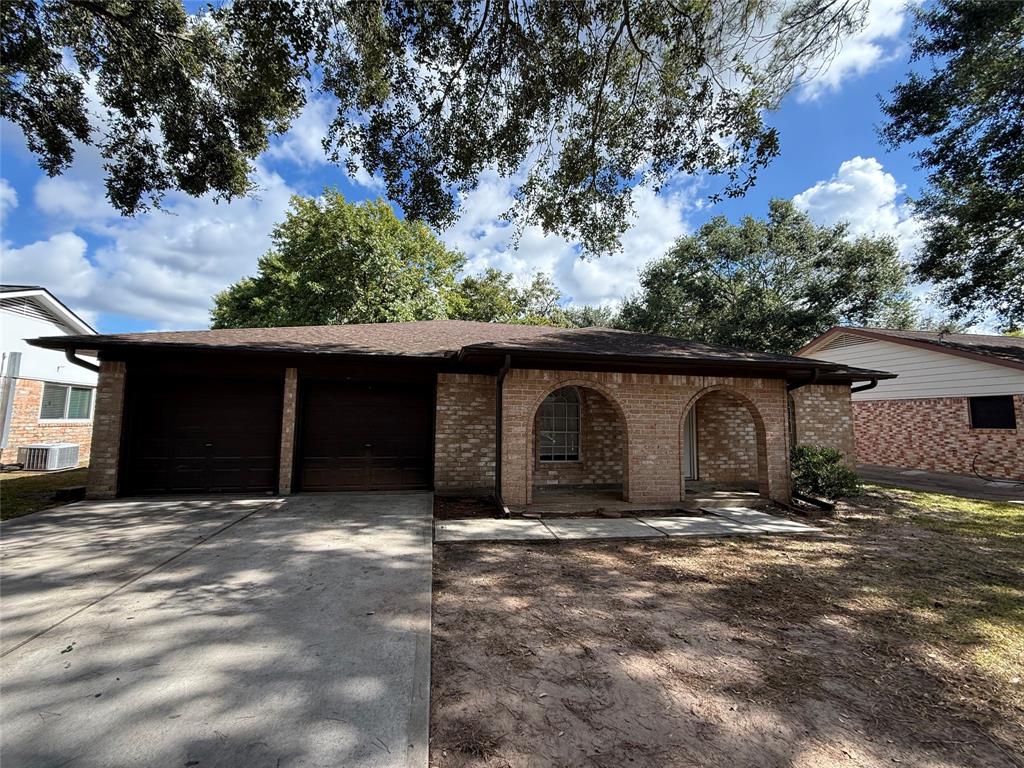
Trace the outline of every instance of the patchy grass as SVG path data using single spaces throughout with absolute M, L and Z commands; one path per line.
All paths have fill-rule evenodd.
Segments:
M 435 550 L 434 624 L 431 763 L 437 766 L 554 766 L 783 765 L 810 768 L 838 765 L 1024 766 L 1024 507 L 887 488 L 868 488 L 863 495 L 840 505 L 836 517 L 821 519 L 826 536 L 559 544 L 438 546 Z
M 54 494 L 58 489 L 84 485 L 86 480 L 87 468 L 81 467 L 74 470 L 48 473 L 32 472 L 22 472 L 0 473 L 0 519 L 5 520 L 33 513 L 42 509 L 55 506 Z
M 908 514 L 915 523 L 936 531 L 980 538 L 993 538 L 1006 539 L 1024 552 L 1024 505 L 972 499 L 949 495 L 886 487 L 869 487 L 876 494 L 889 497 L 903 514 Z

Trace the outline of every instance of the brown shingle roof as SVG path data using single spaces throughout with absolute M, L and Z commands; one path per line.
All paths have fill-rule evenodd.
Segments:
M 545 357 L 607 361 L 719 364 L 805 371 L 815 367 L 838 374 L 860 373 L 862 378 L 885 373 L 848 369 L 840 365 L 806 358 L 722 347 L 668 337 L 604 328 L 573 329 L 449 320 L 415 322 L 142 333 L 74 337 L 49 337 L 32 342 L 41 347 L 87 350 L 140 347 L 326 354 L 420 357 L 492 357 L 509 353 Z
M 76 340 L 93 348 L 114 347 L 154 346 L 287 352 L 416 356 L 438 357 L 455 354 L 466 344 L 513 338 L 525 338 L 552 332 L 552 327 L 469 322 L 453 320 L 434 320 L 413 322 L 260 328 L 222 329 L 191 331 L 155 332 L 104 335 Z M 52 341 L 62 341 L 59 336 Z

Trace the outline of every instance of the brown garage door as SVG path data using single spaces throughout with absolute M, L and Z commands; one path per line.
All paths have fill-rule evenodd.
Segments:
M 283 383 L 274 380 L 214 379 L 187 377 L 153 377 L 128 383 L 128 451 L 125 462 L 124 489 L 130 493 L 259 492 L 276 490 Z
M 432 386 L 388 383 L 366 383 L 310 381 L 303 386 L 300 432 L 299 487 L 308 491 L 353 490 L 426 489 L 432 486 L 433 429 L 434 394 Z

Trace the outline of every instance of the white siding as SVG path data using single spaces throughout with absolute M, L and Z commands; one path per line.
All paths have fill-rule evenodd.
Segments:
M 47 320 L 0 309 L 0 352 L 5 356 L 11 352 L 22 352 L 19 378 L 96 386 L 97 374 L 67 361 L 63 351 L 42 349 L 28 345 L 25 339 L 47 336 L 69 335 L 66 329 Z
M 873 340 L 866 343 L 824 350 L 811 349 L 803 356 L 853 366 L 899 374 L 897 379 L 880 381 L 875 389 L 853 395 L 854 400 L 933 398 L 1024 393 L 1024 370 L 992 364 L 955 355 L 881 340 Z

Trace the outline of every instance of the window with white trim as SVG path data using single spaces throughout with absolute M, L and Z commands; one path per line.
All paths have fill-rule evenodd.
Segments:
M 93 396 L 94 390 L 89 387 L 80 387 L 49 383 L 45 383 L 41 402 L 39 420 L 89 420 L 92 415 Z
M 580 460 L 580 399 L 577 390 L 571 387 L 567 387 L 555 391 L 544 400 L 539 409 L 539 457 L 541 462 L 563 462 Z

